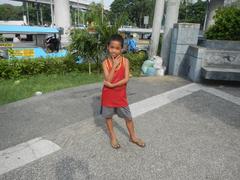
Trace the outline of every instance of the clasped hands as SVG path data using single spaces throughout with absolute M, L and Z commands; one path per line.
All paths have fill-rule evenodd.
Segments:
M 104 85 L 110 88 L 114 88 L 115 86 L 115 84 L 107 81 L 105 79 L 104 81 Z

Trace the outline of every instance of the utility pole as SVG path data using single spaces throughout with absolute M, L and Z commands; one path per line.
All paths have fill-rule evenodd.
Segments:
M 80 21 L 79 17 L 80 19 L 79 15 L 80 13 L 79 0 L 77 1 L 78 3 L 78 11 L 77 15 L 78 13 L 77 20 L 77 26 L 79 26 L 80 22 Z
M 55 24 L 54 14 L 53 1 L 54 0 L 50 0 L 51 14 L 51 20 L 52 22 L 51 23 L 52 25 Z
M 149 57 L 153 57 L 153 56 L 157 55 L 157 53 L 159 42 L 161 29 L 161 25 L 163 17 L 164 9 L 164 1 L 166 0 L 156 0 L 154 15 L 153 23 L 152 34 L 150 46 L 149 53 Z
M 174 24 L 178 22 L 179 9 L 180 5 L 180 0 L 168 0 L 167 2 L 166 15 L 164 28 L 163 43 L 162 42 L 161 56 L 166 67 L 168 67 L 169 56 L 170 52 L 171 40 L 172 31 Z
M 41 25 L 43 25 L 43 17 L 42 6 L 40 4 L 40 13 Z
M 37 25 L 40 25 L 39 20 L 39 5 L 37 1 L 38 0 L 36 0 L 35 7 L 36 7 L 36 11 L 37 21 Z
M 29 9 L 28 2 L 26 2 L 27 14 L 27 24 L 28 26 L 30 22 L 28 21 L 30 21 L 29 16 Z

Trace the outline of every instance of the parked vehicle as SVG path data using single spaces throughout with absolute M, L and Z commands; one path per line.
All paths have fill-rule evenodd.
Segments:
M 45 27 L 33 26 L 27 26 L 7 25 L 0 25 L 0 32 L 5 40 L 5 41 L 0 42 L 0 50 L 2 58 L 7 59 L 19 59 L 34 58 L 63 57 L 67 55 L 67 50 L 62 48 L 60 43 L 61 39 L 61 33 L 60 29 L 56 28 Z

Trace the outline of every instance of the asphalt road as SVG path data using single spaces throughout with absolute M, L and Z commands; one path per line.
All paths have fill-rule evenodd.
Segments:
M 48 179 L 54 180 L 91 179 L 118 180 L 143 179 L 184 179 L 223 179 L 239 180 L 240 174 L 240 86 L 216 84 L 195 85 L 183 79 L 174 77 L 165 77 L 163 78 L 141 78 L 131 79 L 128 89 L 129 101 L 134 112 L 143 107 L 143 113 L 134 118 L 137 134 L 146 141 L 147 145 L 144 149 L 138 147 L 128 141 L 128 134 L 123 120 L 115 117 L 115 129 L 122 147 L 118 150 L 111 149 L 103 119 L 99 118 L 99 97 L 101 89 L 101 84 L 94 84 L 60 91 L 6 105 L 0 107 L 0 163 L 10 162 L 13 164 L 6 165 L 5 169 L 0 167 L 0 179 L 7 180 L 19 179 L 23 180 Z M 44 149 L 54 144 L 60 148 L 46 152 L 46 155 L 38 156 L 41 148 L 38 143 L 31 145 L 30 140 L 40 137 L 48 141 L 43 148 Z M 29 142 L 22 146 L 23 152 L 28 148 L 34 151 L 32 158 L 27 153 L 17 154 L 19 143 Z M 11 160 L 12 156 L 17 157 L 18 164 Z M 145 114 L 143 106 L 150 110 Z

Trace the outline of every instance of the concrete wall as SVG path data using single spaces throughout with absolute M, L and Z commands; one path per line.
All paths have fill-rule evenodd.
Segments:
M 203 76 L 208 76 L 204 78 L 210 79 L 223 80 L 238 80 L 239 75 L 238 72 L 240 72 L 240 51 L 221 50 L 215 49 L 211 49 L 199 46 L 190 46 L 186 54 L 184 61 L 185 67 L 185 77 L 186 77 L 195 82 L 200 82 L 203 78 Z M 204 68 L 209 70 L 210 71 L 203 74 L 203 73 Z
M 204 26 L 204 30 L 207 30 L 209 26 L 214 24 L 214 20 L 213 18 L 215 14 L 216 9 L 217 9 L 224 6 L 224 0 L 211 0 L 208 5 L 207 13 L 206 18 L 205 24 Z
M 201 42 L 201 44 L 197 45 L 199 30 L 199 24 L 191 24 L 181 23 L 175 25 L 173 31 L 171 43 L 170 61 L 168 70 L 171 75 L 183 76 L 195 82 L 199 82 L 203 79 L 228 80 L 240 81 L 240 41 L 229 41 L 209 40 Z
M 225 50 L 229 50 L 231 51 L 233 50 L 240 51 L 240 41 L 235 41 L 219 40 L 204 40 L 206 41 L 202 41 L 197 45 L 211 49 Z
M 169 62 L 169 69 L 168 67 L 169 74 L 174 75 L 182 75 L 184 76 L 186 74 L 185 63 L 186 54 L 190 45 L 197 45 L 199 30 L 200 26 L 199 24 L 185 23 L 179 23 L 174 25 L 174 28 L 172 34 L 171 46 Z

